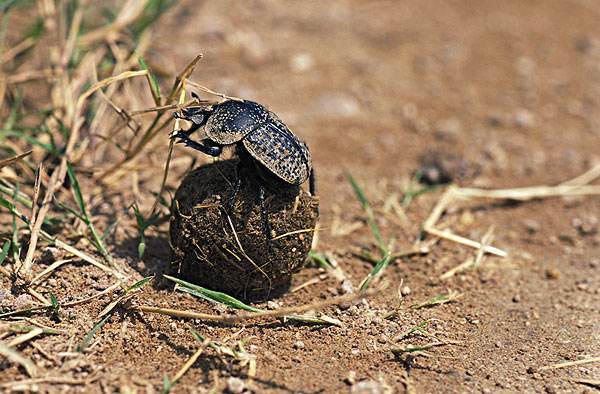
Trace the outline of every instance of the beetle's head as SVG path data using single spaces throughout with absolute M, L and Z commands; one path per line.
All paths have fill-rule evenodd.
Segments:
M 195 106 L 184 108 L 179 112 L 175 112 L 173 115 L 175 118 L 182 119 L 192 122 L 194 125 L 201 126 L 205 124 L 208 118 L 212 113 L 214 109 L 212 105 L 203 105 L 199 106 Z

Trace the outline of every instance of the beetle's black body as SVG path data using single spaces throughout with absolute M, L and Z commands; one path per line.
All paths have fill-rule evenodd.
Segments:
M 224 147 L 234 145 L 241 162 L 252 161 L 261 178 L 272 178 L 278 185 L 298 186 L 309 180 L 310 193 L 315 196 L 315 182 L 311 156 L 306 144 L 297 138 L 277 116 L 258 103 L 245 100 L 228 100 L 219 104 L 189 107 L 174 115 L 193 123 L 189 130 L 181 130 L 172 136 L 178 142 L 212 156 L 220 156 Z M 194 141 L 188 136 L 203 126 L 206 138 L 200 141 Z M 234 202 L 241 181 L 238 177 L 230 204 Z M 264 204 L 264 190 L 262 186 L 259 191 L 260 203 Z

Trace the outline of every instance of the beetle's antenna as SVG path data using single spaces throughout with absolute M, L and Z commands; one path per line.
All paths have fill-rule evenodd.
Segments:
M 186 82 L 192 86 L 193 86 L 199 89 L 204 92 L 223 98 L 223 99 L 236 101 L 243 102 L 244 100 L 240 98 L 226 95 L 225 94 L 214 91 L 204 86 L 198 84 L 189 80 L 190 79 L 186 79 Z M 198 95 L 194 96 L 195 92 L 191 94 L 195 99 Z

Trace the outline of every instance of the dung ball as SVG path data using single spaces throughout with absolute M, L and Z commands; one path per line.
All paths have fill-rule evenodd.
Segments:
M 205 165 L 193 170 L 184 178 L 176 192 L 173 202 L 170 226 L 170 242 L 172 250 L 171 271 L 190 282 L 247 300 L 256 300 L 275 296 L 285 292 L 289 286 L 292 275 L 302 267 L 310 249 L 318 216 L 318 199 L 298 187 L 277 185 L 265 187 L 265 182 L 243 169 L 236 174 L 237 159 L 232 159 Z M 242 180 L 240 189 L 233 200 L 237 175 Z M 264 202 L 261 209 L 259 190 L 261 186 L 265 189 Z

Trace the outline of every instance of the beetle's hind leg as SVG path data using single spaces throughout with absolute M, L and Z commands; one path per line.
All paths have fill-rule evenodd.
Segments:
M 261 224 L 263 233 L 265 234 L 268 241 L 268 247 L 270 252 L 271 233 L 271 229 L 265 204 L 265 189 L 263 185 L 259 185 L 258 194 L 258 198 L 260 207 L 261 215 Z
M 241 163 L 239 160 L 235 168 L 235 178 L 234 182 L 232 186 L 232 192 L 226 203 L 226 211 L 230 213 L 232 212 L 234 207 L 237 196 L 241 188 L 241 184 L 242 180 L 240 175 L 241 167 Z

